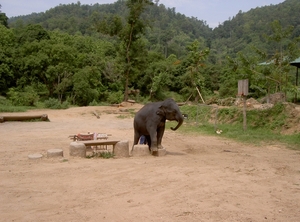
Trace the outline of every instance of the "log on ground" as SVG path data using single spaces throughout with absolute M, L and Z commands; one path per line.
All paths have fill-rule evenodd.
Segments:
M 40 115 L 31 115 L 15 116 L 0 116 L 0 122 L 11 121 L 23 121 L 36 120 L 45 121 L 49 121 L 48 115 L 47 114 L 44 114 Z

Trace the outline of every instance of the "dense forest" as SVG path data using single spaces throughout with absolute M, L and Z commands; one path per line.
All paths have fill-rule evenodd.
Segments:
M 287 0 L 280 4 L 256 8 L 246 12 L 241 12 L 213 29 L 208 26 L 206 22 L 194 17 L 190 18 L 178 12 L 173 8 L 167 8 L 157 0 L 152 1 L 119 0 L 112 4 L 83 5 L 79 2 L 66 5 L 60 5 L 45 12 L 10 18 L 6 17 L 5 11 L 0 11 L 0 95 L 8 99 L 15 105 L 34 105 L 38 102 L 51 103 L 56 102 L 77 105 L 87 105 L 101 102 L 118 103 L 124 100 L 151 101 L 172 97 L 178 101 L 199 100 L 199 91 L 206 102 L 228 97 L 235 97 L 237 93 L 237 82 L 241 79 L 249 79 L 250 97 L 261 98 L 270 93 L 283 92 L 289 101 L 297 102 L 294 95 L 300 92 L 296 79 L 296 68 L 289 64 L 300 56 L 300 19 L 298 15 L 300 4 L 299 0 Z

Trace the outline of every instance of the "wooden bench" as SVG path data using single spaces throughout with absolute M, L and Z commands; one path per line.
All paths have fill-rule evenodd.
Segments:
M 113 152 L 114 154 L 115 145 L 119 142 L 121 141 L 117 140 L 87 140 L 85 141 L 76 141 L 76 142 L 85 144 L 85 146 L 98 146 L 103 145 L 107 146 L 108 145 L 112 145 L 113 147 Z
M 80 133 L 76 135 L 69 135 L 69 138 L 73 140 L 74 141 L 84 141 L 93 140 L 94 138 L 94 133 Z M 112 136 L 112 134 L 97 133 L 96 136 L 97 140 L 103 140 L 103 139 L 107 140 L 109 136 Z

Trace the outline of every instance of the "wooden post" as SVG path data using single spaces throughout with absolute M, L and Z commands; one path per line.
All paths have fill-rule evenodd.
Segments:
M 296 85 L 295 83 L 297 89 L 298 87 L 298 68 L 297 66 L 296 79 Z M 295 103 L 297 102 L 297 92 L 295 92 L 294 104 Z
M 200 97 L 203 103 L 204 104 L 205 104 L 204 100 L 201 94 L 199 89 L 198 88 L 197 86 L 196 89 L 197 90 Z
M 248 79 L 243 79 L 245 80 L 239 80 L 238 83 L 238 95 L 242 95 L 241 96 L 243 99 L 243 128 L 245 132 L 247 129 L 247 119 L 246 110 L 247 106 L 246 101 L 248 93 L 249 83 L 248 84 Z
M 247 107 L 246 102 L 246 96 L 242 95 L 243 99 L 243 128 L 245 132 L 247 129 L 247 118 L 246 111 Z

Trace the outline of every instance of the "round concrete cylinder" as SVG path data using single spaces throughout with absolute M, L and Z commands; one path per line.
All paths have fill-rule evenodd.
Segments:
M 86 156 L 86 148 L 85 144 L 77 142 L 72 142 L 70 143 L 69 152 L 70 156 L 78 157 L 82 157 L 85 158 Z
M 49 149 L 47 152 L 47 157 L 49 158 L 58 157 L 62 157 L 63 155 L 63 150 L 61 149 Z
M 117 157 L 129 157 L 129 141 L 122 141 L 118 142 L 115 146 L 114 151 L 114 155 Z

